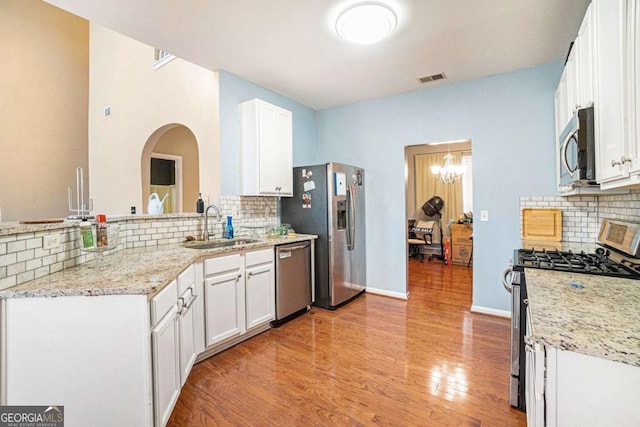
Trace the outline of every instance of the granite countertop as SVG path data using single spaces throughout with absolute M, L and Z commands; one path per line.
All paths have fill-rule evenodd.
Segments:
M 532 338 L 536 342 L 553 347 L 640 367 L 640 280 L 626 279 L 526 268 L 525 273 L 532 328 Z M 571 284 L 582 285 L 582 289 Z
M 252 243 L 213 249 L 189 249 L 180 244 L 171 244 L 145 248 L 127 249 L 105 256 L 100 260 L 95 260 L 0 291 L 0 298 L 81 296 L 116 295 L 136 294 L 152 296 L 173 280 L 186 268 L 200 258 L 270 247 L 283 244 L 316 239 L 315 235 L 298 234 L 294 237 L 285 236 L 274 238 L 265 238 Z

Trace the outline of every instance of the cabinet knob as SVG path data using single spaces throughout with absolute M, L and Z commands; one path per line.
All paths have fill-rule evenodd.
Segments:
M 242 276 L 242 274 L 238 274 L 237 276 L 237 280 L 240 280 Z
M 621 159 L 621 163 L 623 164 L 627 163 L 631 163 L 632 161 L 632 159 L 631 158 L 626 156 L 622 156 Z
M 617 165 L 622 165 L 622 163 L 618 161 L 616 161 L 615 159 L 611 161 L 611 166 L 614 167 L 619 166 Z

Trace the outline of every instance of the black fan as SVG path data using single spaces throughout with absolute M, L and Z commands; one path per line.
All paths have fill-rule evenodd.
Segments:
M 440 254 L 433 254 L 429 256 L 429 262 L 433 257 L 442 260 L 446 265 L 446 260 L 444 256 L 444 250 L 443 233 L 441 223 L 441 218 L 442 214 L 441 212 L 445 205 L 444 201 L 440 196 L 435 195 L 422 205 L 422 209 L 425 214 L 430 217 L 437 216 L 438 226 L 440 233 L 440 247 L 441 249 Z

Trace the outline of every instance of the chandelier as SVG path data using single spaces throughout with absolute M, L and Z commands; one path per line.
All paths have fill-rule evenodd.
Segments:
M 451 153 L 447 153 L 444 157 L 444 166 L 436 166 L 438 165 L 431 166 L 432 173 L 436 175 L 437 179 L 439 179 L 441 183 L 446 184 L 454 184 L 458 182 L 462 177 L 465 170 L 465 166 L 461 165 L 453 165 L 453 156 Z

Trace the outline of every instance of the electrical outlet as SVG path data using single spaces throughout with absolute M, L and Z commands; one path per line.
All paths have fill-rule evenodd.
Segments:
M 486 222 L 489 221 L 489 214 L 488 210 L 481 210 L 480 213 L 480 221 Z
M 59 247 L 61 243 L 61 235 L 59 234 L 48 234 L 50 235 L 43 236 L 43 248 L 44 250 L 55 249 Z

